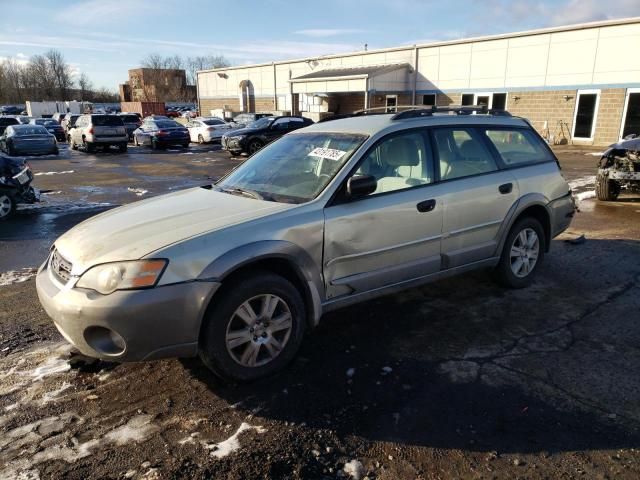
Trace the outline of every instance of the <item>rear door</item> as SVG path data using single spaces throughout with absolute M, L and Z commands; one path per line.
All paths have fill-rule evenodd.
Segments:
M 519 197 L 518 185 L 511 171 L 499 169 L 499 160 L 485 136 L 478 129 L 463 127 L 441 127 L 431 131 L 441 186 L 446 186 L 446 191 L 443 195 L 444 209 L 442 240 L 442 269 L 453 268 L 490 258 L 495 254 L 499 239 L 500 228 L 510 209 Z

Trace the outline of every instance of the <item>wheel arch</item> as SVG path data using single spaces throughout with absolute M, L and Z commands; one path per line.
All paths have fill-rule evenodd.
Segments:
M 522 197 L 512 206 L 499 232 L 500 239 L 496 253 L 499 257 L 503 249 L 506 238 L 513 225 L 520 219 L 528 216 L 534 218 L 540 222 L 544 231 L 544 249 L 546 253 L 550 250 L 551 237 L 552 233 L 551 222 L 552 215 L 548 207 L 549 201 L 543 195 L 537 194 L 530 194 Z
M 208 265 L 197 279 L 203 281 L 216 281 L 221 283 L 221 290 L 236 279 L 253 271 L 266 271 L 280 275 L 292 283 L 301 293 L 304 302 L 309 327 L 314 327 L 318 324 L 322 311 L 321 301 L 324 296 L 324 286 L 319 269 L 309 254 L 300 247 L 290 242 L 279 240 L 255 242 L 232 250 L 219 257 Z M 218 291 L 209 301 L 207 308 L 215 302 Z

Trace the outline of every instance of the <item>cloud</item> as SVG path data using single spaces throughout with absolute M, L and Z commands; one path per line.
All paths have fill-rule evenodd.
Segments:
M 26 65 L 29 61 L 27 57 L 23 55 L 19 54 L 15 56 L 0 56 L 0 64 L 8 61 L 12 61 L 17 64 L 20 65 Z
M 158 8 L 158 2 L 154 0 L 130 0 L 124 3 L 120 0 L 90 0 L 70 4 L 58 12 L 54 18 L 60 22 L 66 22 L 73 21 L 83 25 L 92 24 L 107 24 L 111 22 L 115 22 L 119 24 L 132 21 L 139 22 L 141 18 L 148 19 L 149 16 L 159 14 L 164 12 L 164 6 Z
M 352 34 L 361 33 L 365 32 L 365 30 L 357 29 L 301 29 L 293 32 L 294 34 L 317 38 L 320 37 L 328 37 L 346 35 Z

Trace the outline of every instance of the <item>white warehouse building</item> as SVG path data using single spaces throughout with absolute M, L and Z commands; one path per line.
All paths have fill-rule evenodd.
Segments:
M 329 115 L 349 113 L 364 108 L 383 107 L 392 112 L 398 105 L 463 105 L 482 104 L 528 118 L 537 130 L 551 142 L 596 145 L 610 144 L 631 133 L 640 134 L 640 54 L 640 17 L 425 44 L 200 71 L 197 76 L 199 110 L 204 115 L 221 109 L 230 112 L 290 112 L 317 120 Z

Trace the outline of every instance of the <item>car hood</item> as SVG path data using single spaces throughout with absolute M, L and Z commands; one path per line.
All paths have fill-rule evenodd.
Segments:
M 205 233 L 258 218 L 294 207 L 296 205 L 256 200 L 251 198 L 228 194 L 205 188 L 194 188 L 137 202 L 105 212 L 81 223 L 62 235 L 54 244 L 63 256 L 73 264 L 72 274 L 79 275 L 92 265 L 115 261 L 138 259 L 168 245 Z

